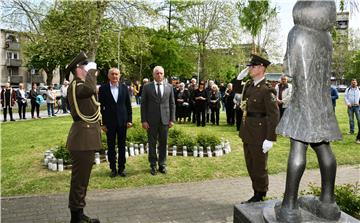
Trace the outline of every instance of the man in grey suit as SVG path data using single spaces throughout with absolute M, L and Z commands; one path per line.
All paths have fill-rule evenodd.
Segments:
M 173 126 L 175 119 L 175 103 L 173 90 L 171 85 L 164 82 L 164 69 L 160 66 L 156 66 L 153 70 L 153 75 L 154 81 L 144 85 L 141 100 L 141 117 L 142 127 L 147 130 L 148 134 L 149 152 L 148 159 L 150 163 L 150 172 L 153 176 L 157 174 L 157 161 L 159 166 L 159 172 L 167 174 L 166 165 L 168 129 Z M 157 157 L 156 146 L 158 140 L 158 145 L 159 157 Z

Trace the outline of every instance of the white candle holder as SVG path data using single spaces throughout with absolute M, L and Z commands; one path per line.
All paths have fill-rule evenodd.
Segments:
M 129 147 L 125 146 L 125 158 L 127 159 L 129 157 L 129 153 L 128 148 Z
M 208 157 L 212 157 L 212 153 L 211 148 L 209 145 L 207 148 L 207 155 Z
M 203 157 L 204 156 L 203 152 L 203 148 L 201 145 L 199 148 L 199 157 Z
M 58 171 L 61 172 L 64 170 L 63 159 L 58 159 Z
M 144 146 L 143 144 L 140 144 L 140 153 L 141 155 L 145 153 Z
M 99 152 L 96 152 L 95 155 L 95 164 L 98 165 L 100 164 L 100 156 Z
M 183 146 L 183 156 L 186 157 L 188 156 L 187 151 L 187 147 L 185 146 Z
M 130 143 L 129 151 L 130 155 L 129 153 L 130 156 L 135 156 L 134 147 L 133 143 Z
M 53 158 L 52 163 L 52 171 L 57 171 L 57 159 L 55 158 Z
M 172 156 L 176 156 L 177 154 L 177 146 L 173 146 L 173 149 Z
M 108 163 L 108 150 L 105 150 L 105 158 Z
M 193 149 L 193 157 L 197 157 L 198 155 L 198 150 L 197 146 L 194 146 Z
M 136 144 L 134 146 L 134 152 L 135 156 L 139 155 L 139 146 L 140 145 Z

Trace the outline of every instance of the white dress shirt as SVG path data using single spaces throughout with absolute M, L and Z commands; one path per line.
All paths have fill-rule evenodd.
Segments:
M 112 85 L 111 81 L 110 83 L 110 89 L 113 97 L 115 101 L 116 102 L 117 102 L 119 90 L 119 88 L 118 90 L 119 84 L 117 83 L 114 85 Z
M 156 92 L 156 94 L 158 94 L 157 90 L 158 92 L 158 83 L 160 83 L 160 88 L 161 96 L 163 96 L 164 92 L 164 84 L 162 80 L 162 82 L 158 82 L 154 81 L 155 88 Z

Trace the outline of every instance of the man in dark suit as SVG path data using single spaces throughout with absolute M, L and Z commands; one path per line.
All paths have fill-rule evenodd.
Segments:
M 91 171 L 94 161 L 94 153 L 102 148 L 100 122 L 101 117 L 99 104 L 96 100 L 96 80 L 97 72 L 95 63 L 85 61 L 86 55 L 81 52 L 70 64 L 66 70 L 74 74 L 74 78 L 67 90 L 68 100 L 71 110 L 71 115 L 74 121 L 69 132 L 67 140 L 67 147 L 70 153 L 72 161 L 72 166 L 71 181 L 69 197 L 69 206 L 71 213 L 71 223 L 79 223 L 86 222 L 99 223 L 99 219 L 91 219 L 82 212 L 86 204 L 85 199 Z
M 106 132 L 108 149 L 108 158 L 111 170 L 110 177 L 114 177 L 118 175 L 124 177 L 126 176 L 125 167 L 126 160 L 125 155 L 126 131 L 132 126 L 132 109 L 128 89 L 126 85 L 119 82 L 121 76 L 120 71 L 116 68 L 111 68 L 108 73 L 109 83 L 102 85 L 99 89 L 99 99 L 101 106 L 101 111 L 103 119 L 103 124 L 102 129 Z M 116 171 L 116 155 L 115 144 L 116 138 L 117 136 L 118 154 L 118 171 Z
M 172 127 L 175 120 L 175 106 L 174 93 L 171 85 L 164 82 L 164 69 L 160 66 L 156 66 L 153 70 L 153 75 L 154 81 L 144 85 L 141 100 L 141 117 L 142 127 L 147 130 L 148 134 L 149 152 L 148 159 L 150 163 L 150 172 L 153 176 L 157 174 L 157 161 L 159 166 L 159 171 L 164 174 L 167 174 L 166 164 L 167 148 L 168 128 Z M 156 146 L 158 140 L 158 144 L 159 158 L 157 157 Z
M 254 192 L 254 196 L 250 198 L 247 202 L 254 202 L 263 201 L 268 189 L 268 179 L 267 164 L 268 152 L 272 147 L 273 143 L 276 139 L 275 129 L 279 120 L 279 111 L 276 100 L 276 90 L 265 80 L 265 73 L 266 67 L 271 63 L 267 60 L 257 55 L 252 55 L 252 58 L 249 64 L 248 63 L 251 79 L 245 85 L 241 105 L 243 112 L 243 117 L 240 129 L 240 136 L 243 142 L 244 155 L 248 172 L 251 179 Z

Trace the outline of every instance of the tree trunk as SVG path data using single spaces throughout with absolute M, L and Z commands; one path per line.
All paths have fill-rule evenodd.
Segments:
M 45 69 L 44 70 L 47 76 L 46 83 L 48 86 L 52 84 L 53 78 L 53 70 L 49 70 Z
M 200 79 L 205 79 L 207 77 L 205 65 L 206 55 L 206 43 L 202 42 L 201 44 L 200 42 L 200 55 L 199 53 L 200 61 L 200 70 L 199 68 Z
M 89 60 L 94 61 L 95 61 L 100 37 L 102 21 L 103 21 L 104 13 L 107 7 L 108 3 L 107 1 L 101 0 L 102 1 L 97 1 L 95 2 L 97 11 L 96 14 L 96 23 L 94 28 L 95 30 L 94 35 L 90 37 L 91 43 L 90 41 L 90 46 L 88 54 Z M 91 33 L 91 30 L 88 31 Z

